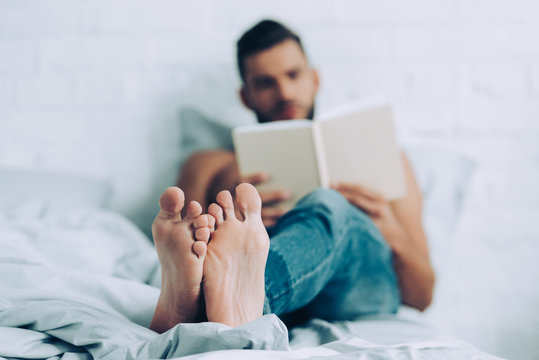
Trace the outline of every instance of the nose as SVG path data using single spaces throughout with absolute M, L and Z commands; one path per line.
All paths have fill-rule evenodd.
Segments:
M 284 101 L 292 100 L 294 95 L 294 90 L 293 85 L 290 81 L 282 80 L 277 82 L 277 92 L 280 99 Z

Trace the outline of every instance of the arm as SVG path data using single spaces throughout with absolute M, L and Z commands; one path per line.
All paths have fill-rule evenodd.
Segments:
M 422 213 L 422 197 L 411 167 L 406 157 L 402 155 L 407 188 L 407 195 L 403 198 L 388 202 L 380 195 L 374 192 L 357 185 L 349 184 L 340 184 L 334 187 L 353 204 L 366 212 L 380 229 L 386 240 L 394 252 L 394 266 L 398 277 L 403 303 L 423 311 L 429 306 L 432 300 L 435 278 L 434 272 L 430 263 L 427 241 L 421 221 Z
M 422 195 L 408 160 L 403 154 L 403 162 L 407 186 L 407 197 L 391 202 L 391 209 L 402 226 L 403 231 L 399 234 L 388 235 L 391 239 L 390 245 L 395 253 L 395 264 L 401 287 L 403 302 L 420 310 L 424 310 L 431 304 L 435 281 L 435 275 L 430 260 L 428 244 L 422 223 Z
M 188 158 L 181 171 L 176 185 L 184 191 L 186 204 L 190 201 L 194 200 L 200 203 L 205 210 L 212 202 L 215 202 L 216 196 L 221 190 L 228 190 L 233 194 L 236 186 L 242 182 L 247 182 L 256 185 L 268 180 L 268 176 L 262 173 L 257 173 L 241 178 L 234 152 L 223 150 L 210 150 L 196 153 Z M 288 200 L 291 195 L 287 192 L 282 190 L 260 193 L 262 201 L 262 218 L 265 226 L 270 226 L 274 225 L 278 218 L 284 214 L 287 210 L 279 206 L 283 200 Z
M 223 150 L 209 150 L 195 153 L 189 157 L 181 169 L 177 184 L 184 192 L 186 204 L 191 201 L 196 201 L 200 203 L 205 210 L 214 199 L 214 195 L 220 190 L 225 189 L 230 190 L 230 184 L 219 184 L 218 178 L 224 178 L 229 179 L 234 177 L 234 172 L 237 167 L 234 152 Z M 218 187 L 222 187 L 217 190 Z

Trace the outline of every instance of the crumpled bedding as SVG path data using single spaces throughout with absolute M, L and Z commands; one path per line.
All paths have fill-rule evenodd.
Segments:
M 137 282 L 65 269 L 52 269 L 38 265 L 4 264 L 0 266 L 3 280 L 10 277 L 13 281 L 2 281 L 2 301 L 0 305 L 0 337 L 2 341 L 0 352 L 3 357 L 46 358 L 68 354 L 75 359 L 86 359 L 89 353 L 94 359 L 130 359 L 169 358 L 199 353 L 205 349 L 213 350 L 245 348 L 268 349 L 288 349 L 287 330 L 275 315 L 271 315 L 236 329 L 220 324 L 182 324 L 161 335 L 147 329 L 158 295 L 158 289 Z
M 408 320 L 400 316 L 370 317 L 355 321 L 331 323 L 316 319 L 301 327 L 295 328 L 290 332 L 276 315 L 268 315 L 237 328 L 215 323 L 181 324 L 161 335 L 148 329 L 159 292 L 159 268 L 154 249 L 147 238 L 133 225 L 120 215 L 102 210 L 72 209 L 68 212 L 49 208 L 45 203 L 30 203 L 0 214 L 0 358 L 103 359 L 154 359 L 184 357 L 188 359 L 259 358 L 309 359 L 313 358 L 410 359 L 454 358 L 459 359 L 488 359 L 493 358 L 458 340 L 440 335 L 436 330 L 414 320 Z

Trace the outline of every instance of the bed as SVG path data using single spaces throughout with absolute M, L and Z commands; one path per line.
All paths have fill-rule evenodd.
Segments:
M 148 329 L 159 292 L 160 276 L 159 264 L 150 239 L 122 215 L 106 209 L 112 190 L 106 181 L 85 176 L 32 169 L 2 168 L 0 175 L 0 358 L 47 359 L 153 359 L 169 358 L 202 359 L 242 359 L 263 358 L 302 359 L 347 358 L 370 359 L 492 359 L 496 358 L 428 323 L 421 314 L 404 307 L 395 315 L 374 316 L 335 322 L 314 319 L 300 326 L 288 330 L 277 316 L 271 314 L 237 328 L 215 323 L 181 324 L 160 335 Z M 443 273 L 445 252 L 450 244 L 474 168 L 473 162 L 452 149 L 437 146 L 436 151 L 417 144 L 405 146 L 425 196 L 425 225 L 430 238 L 434 264 L 438 273 Z

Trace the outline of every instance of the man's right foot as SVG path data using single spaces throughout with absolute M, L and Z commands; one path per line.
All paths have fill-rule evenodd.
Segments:
M 211 204 L 208 211 L 216 220 L 215 229 L 207 246 L 207 250 L 203 272 L 203 289 L 206 308 L 206 314 L 209 321 L 221 323 L 234 327 L 256 319 L 262 317 L 265 293 L 265 267 L 269 249 L 269 238 L 261 218 L 261 201 L 258 192 L 252 185 L 246 183 L 239 185 L 236 189 L 236 202 L 243 220 L 238 220 L 236 216 L 232 197 L 229 191 L 222 191 L 217 196 L 217 204 Z
M 201 215 L 202 207 L 196 202 L 190 202 L 186 209 L 186 216 L 182 219 L 180 214 L 184 206 L 185 197 L 183 191 L 176 187 L 169 187 L 161 196 L 159 201 L 161 210 L 154 221 L 152 227 L 153 238 L 161 266 L 162 276 L 162 285 L 161 292 L 150 327 L 154 331 L 161 333 L 168 330 L 179 323 L 198 322 L 205 320 L 203 298 L 201 293 L 203 269 L 203 265 L 207 250 L 207 244 L 213 224 L 213 218 L 208 215 Z

